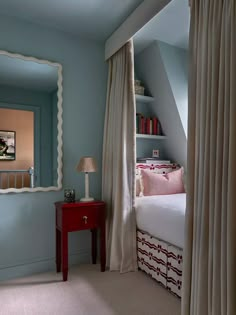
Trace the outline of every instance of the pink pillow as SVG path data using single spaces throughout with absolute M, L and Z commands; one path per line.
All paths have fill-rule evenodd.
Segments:
M 141 185 L 142 191 L 144 196 L 172 194 L 183 193 L 185 192 L 183 182 L 183 168 L 181 168 L 177 170 L 169 173 L 163 174 L 157 174 L 152 172 L 148 170 L 141 170 Z

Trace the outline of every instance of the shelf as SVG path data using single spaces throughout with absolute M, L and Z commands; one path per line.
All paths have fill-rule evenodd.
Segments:
M 135 94 L 136 101 L 139 102 L 146 103 L 150 103 L 154 101 L 154 98 L 150 96 L 146 96 L 137 94 Z
M 162 135 L 157 135 L 141 134 L 136 134 L 136 138 L 148 139 L 151 140 L 151 139 L 156 140 L 158 139 L 161 140 L 167 139 L 167 137 Z

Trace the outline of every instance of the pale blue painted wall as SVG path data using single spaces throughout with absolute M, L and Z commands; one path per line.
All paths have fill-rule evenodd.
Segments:
M 42 27 L 12 19 L 0 17 L 0 49 L 23 54 L 61 63 L 63 67 L 63 169 L 64 176 L 63 181 L 63 188 L 70 187 L 76 188 L 76 198 L 81 197 L 84 193 L 84 176 L 75 172 L 75 167 L 80 157 L 84 155 L 92 155 L 98 159 L 98 172 L 90 175 L 90 185 L 91 195 L 97 198 L 101 198 L 101 165 L 106 86 L 107 69 L 104 60 L 104 47 L 102 43 L 75 38 L 62 33 L 50 30 Z M 58 192 L 12 194 L 0 195 L 0 279 L 8 278 L 54 268 L 55 252 L 55 223 L 54 202 L 63 199 L 63 190 Z M 70 235 L 69 244 L 70 262 L 90 261 L 90 231 L 85 231 Z
M 33 113 L 38 116 L 33 118 L 38 119 L 40 129 L 35 132 L 39 134 L 38 141 L 34 142 L 35 163 L 34 167 L 36 176 L 37 177 L 35 182 L 36 186 L 40 186 L 44 187 L 53 186 L 53 159 L 52 148 L 53 138 L 52 115 L 53 115 L 52 108 L 52 102 L 53 100 L 49 92 L 37 91 L 10 86 L 2 85 L 0 87 L 0 107 L 5 108 L 19 109 L 26 110 L 27 104 L 32 108 L 37 107 L 37 112 Z
M 184 131 L 187 139 L 187 130 L 188 108 L 188 66 L 187 68 L 188 55 L 187 51 L 171 45 L 159 41 L 158 43 L 162 60 L 164 64 L 167 75 L 170 83 L 177 107 Z
M 187 160 L 187 140 L 185 130 L 183 124 L 183 120 L 186 124 L 185 118 L 187 113 L 187 84 L 187 52 L 176 47 L 161 43 L 162 47 L 162 52 L 159 46 L 161 44 L 156 41 L 135 57 L 135 65 L 137 77 L 144 82 L 148 94 L 154 96 L 154 102 L 150 104 L 152 110 L 157 116 L 161 122 L 163 133 L 167 136 L 167 140 L 156 141 L 158 146 L 160 142 L 166 158 L 181 164 L 186 168 Z M 184 115 L 184 119 L 181 119 L 179 109 L 177 104 L 181 98 L 184 99 L 183 108 L 185 105 L 186 113 L 183 109 Z M 172 65 L 173 69 L 169 66 Z M 164 58 L 165 62 L 163 60 L 163 54 Z

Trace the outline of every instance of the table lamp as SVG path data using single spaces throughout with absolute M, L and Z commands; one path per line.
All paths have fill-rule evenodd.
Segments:
M 88 173 L 91 172 L 95 172 L 97 171 L 97 167 L 95 159 L 93 157 L 85 156 L 80 159 L 79 163 L 76 168 L 78 172 L 84 172 L 85 174 L 85 197 L 80 199 L 80 201 L 84 202 L 93 201 L 94 199 L 94 198 L 89 196 L 89 178 Z

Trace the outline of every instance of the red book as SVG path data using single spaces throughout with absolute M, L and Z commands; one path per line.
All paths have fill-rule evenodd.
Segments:
M 154 117 L 153 120 L 153 135 L 157 135 L 158 133 L 157 134 L 158 129 L 157 131 L 157 125 L 158 121 L 156 117 Z
M 150 134 L 150 118 L 147 118 L 146 121 L 146 134 Z
M 156 134 L 161 135 L 161 128 L 159 120 L 157 126 L 157 131 L 158 133 Z
M 145 133 L 144 132 L 144 117 L 141 117 L 141 134 Z
M 138 133 L 142 133 L 142 116 L 140 113 L 139 117 L 139 121 L 138 126 L 139 124 L 138 129 Z
M 146 134 L 147 126 L 147 118 L 145 118 L 144 121 L 144 134 Z

